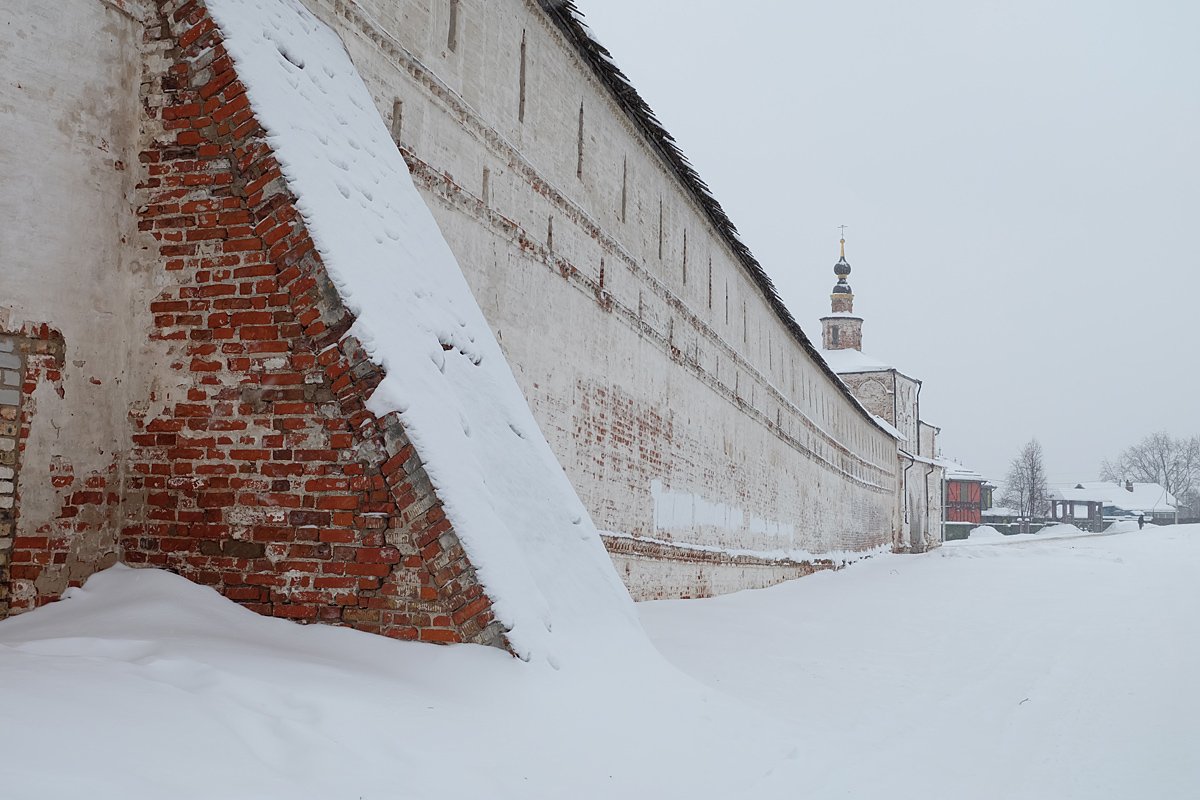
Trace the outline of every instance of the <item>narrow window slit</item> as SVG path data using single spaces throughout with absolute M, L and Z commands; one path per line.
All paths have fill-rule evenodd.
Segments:
M 663 207 L 663 202 L 661 197 L 659 203 L 658 226 L 658 257 L 660 261 L 663 257 L 664 216 Z
M 526 83 L 527 61 L 527 52 L 526 33 L 523 29 L 520 46 L 519 75 L 519 99 L 518 116 L 519 122 L 524 122 L 526 105 Z
M 579 108 L 577 138 L 577 168 L 576 170 L 577 178 L 582 179 L 583 171 L 584 145 L 584 106 L 582 102 Z
M 682 254 L 682 276 L 683 284 L 686 286 L 688 278 L 688 274 L 687 270 L 688 264 L 688 245 L 687 232 L 685 229 L 683 233 Z
M 627 184 L 628 172 L 627 155 L 623 159 L 621 196 L 620 213 L 620 218 L 622 223 L 626 222 L 627 206 Z
M 449 21 L 447 39 L 447 47 L 451 52 L 456 51 L 458 38 L 459 4 L 460 0 L 449 0 Z
M 402 123 L 403 115 L 403 102 L 398 98 L 394 100 L 392 109 L 391 130 L 393 141 L 399 146 L 401 138 Z

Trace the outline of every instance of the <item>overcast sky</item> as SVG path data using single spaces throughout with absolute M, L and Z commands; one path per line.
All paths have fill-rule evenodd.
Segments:
M 1019 0 L 896 3 L 885 0 L 840 0 L 820 3 L 753 0 L 577 0 L 588 22 L 706 180 L 810 337 L 820 342 L 819 316 L 828 311 L 840 223 L 845 225 L 856 311 L 864 318 L 864 351 L 923 381 L 922 417 L 941 428 L 942 453 L 1001 481 L 1018 449 L 1033 436 L 1043 443 L 1052 482 L 1095 479 L 1100 461 L 1157 429 L 1186 436 L 1200 433 L 1200 322 L 1200 3 Z

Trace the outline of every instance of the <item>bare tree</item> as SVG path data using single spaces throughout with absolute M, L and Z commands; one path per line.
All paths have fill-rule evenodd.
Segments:
M 1126 449 L 1112 462 L 1105 460 L 1101 466 L 1101 480 L 1117 482 L 1132 481 L 1146 483 L 1157 483 L 1180 502 L 1190 501 L 1196 492 L 1197 483 L 1200 478 L 1200 436 L 1188 439 L 1171 437 L 1164 431 L 1150 435 L 1140 442 Z
M 1181 496 L 1176 498 L 1179 505 L 1179 513 L 1180 521 L 1194 521 L 1200 519 L 1200 490 L 1193 488 Z
M 1001 499 L 1002 505 L 1017 509 L 1022 519 L 1022 529 L 1027 531 L 1029 522 L 1037 518 L 1044 517 L 1047 508 L 1049 492 L 1042 447 L 1035 438 L 1027 443 L 1013 460 L 1005 484 L 1005 491 Z

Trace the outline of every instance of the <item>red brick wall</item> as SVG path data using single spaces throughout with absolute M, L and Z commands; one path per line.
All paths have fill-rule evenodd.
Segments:
M 144 173 L 139 186 L 139 226 L 157 249 L 158 285 L 172 284 L 151 302 L 151 344 L 161 363 L 141 365 L 155 373 L 153 394 L 134 403 L 123 486 L 87 485 L 70 496 L 71 504 L 120 504 L 124 522 L 118 543 L 126 563 L 170 569 L 266 615 L 347 625 L 395 637 L 440 642 L 474 641 L 508 646 L 485 593 L 397 416 L 372 415 L 364 403 L 384 376 L 348 331 L 353 321 L 329 279 L 213 22 L 197 0 L 158 0 L 158 20 L 146 27 L 147 65 L 165 56 L 169 69 L 143 75 L 146 147 L 140 156 Z M 57 559 L 63 536 L 16 539 L 11 570 L 36 583 L 42 562 Z M 49 590 L 30 600 L 40 604 L 58 595 Z

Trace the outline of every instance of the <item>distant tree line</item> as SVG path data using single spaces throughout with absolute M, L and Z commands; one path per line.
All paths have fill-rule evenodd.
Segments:
M 1116 459 L 1102 461 L 1100 480 L 1119 482 L 1158 483 L 1180 503 L 1179 517 L 1196 518 L 1200 515 L 1200 437 L 1182 438 L 1172 437 L 1164 431 L 1153 434 L 1122 451 Z
M 1137 483 L 1157 483 L 1177 499 L 1180 519 L 1200 519 L 1200 436 L 1174 438 L 1165 432 L 1158 432 L 1125 449 L 1113 460 L 1104 460 L 1101 465 L 1099 480 L 1121 484 L 1130 481 Z M 1031 439 L 1011 462 L 999 503 L 1017 512 L 1024 522 L 1044 520 L 1049 514 L 1049 488 L 1042 447 L 1036 439 Z

